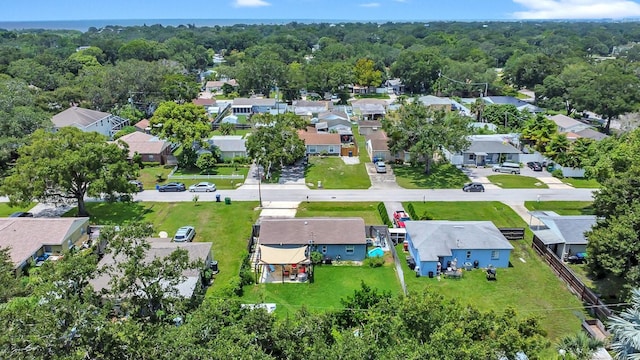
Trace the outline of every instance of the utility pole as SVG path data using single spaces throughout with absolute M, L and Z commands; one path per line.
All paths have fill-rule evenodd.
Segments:
M 261 194 L 261 178 L 260 165 L 258 161 L 257 165 L 258 177 L 258 183 L 259 201 L 259 207 L 262 208 L 263 206 Z

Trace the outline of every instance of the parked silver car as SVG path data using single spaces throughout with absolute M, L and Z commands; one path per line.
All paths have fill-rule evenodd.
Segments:
M 379 173 L 385 173 L 387 172 L 386 165 L 384 162 L 380 161 L 379 161 L 375 163 L 376 172 Z
M 192 226 L 184 226 L 179 228 L 173 238 L 174 243 L 175 242 L 190 242 L 194 239 L 195 235 L 195 228 Z
M 200 183 L 189 186 L 188 190 L 191 192 L 215 192 L 216 190 L 216 185 L 212 183 L 206 182 L 200 182 Z

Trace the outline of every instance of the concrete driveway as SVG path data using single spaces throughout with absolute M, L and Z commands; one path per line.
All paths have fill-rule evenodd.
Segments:
M 554 177 L 545 169 L 542 171 L 537 172 L 532 170 L 525 166 L 520 169 L 520 175 L 523 176 L 532 177 L 537 179 L 542 183 L 546 184 L 551 189 L 573 189 L 570 185 L 565 184 L 561 180 Z M 502 173 L 496 173 L 490 167 L 486 168 L 465 168 L 465 171 L 472 182 L 481 182 L 487 189 L 500 189 L 497 185 L 492 184 L 487 177 L 491 175 L 496 175 Z
M 392 166 L 387 165 L 386 170 L 387 168 L 387 173 L 377 173 L 375 166 L 375 164 L 371 162 L 366 162 L 365 166 L 372 185 L 369 189 L 402 189 L 396 182 L 396 178 L 391 167 Z

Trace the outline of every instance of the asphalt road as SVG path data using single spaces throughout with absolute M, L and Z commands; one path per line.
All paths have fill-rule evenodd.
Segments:
M 466 193 L 459 189 L 425 190 L 394 189 L 344 190 L 312 190 L 302 186 L 274 185 L 263 185 L 260 190 L 262 201 L 306 201 L 308 196 L 308 201 L 329 201 L 346 202 L 369 201 L 496 201 L 507 203 L 521 203 L 525 201 L 593 201 L 593 189 L 502 189 L 488 190 L 483 193 Z M 219 190 L 214 193 L 198 193 L 199 201 L 214 201 L 219 193 L 223 201 L 225 197 L 230 197 L 232 201 L 240 201 L 259 200 L 258 186 L 245 186 L 234 190 Z M 135 200 L 165 202 L 192 201 L 194 194 L 189 192 L 175 193 L 163 193 L 153 190 L 146 190 L 135 195 Z

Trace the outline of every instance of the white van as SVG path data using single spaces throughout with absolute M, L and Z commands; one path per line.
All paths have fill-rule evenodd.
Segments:
M 520 174 L 520 164 L 516 163 L 505 162 L 499 165 L 494 165 L 492 169 L 493 169 L 494 172 L 506 173 L 515 174 Z

